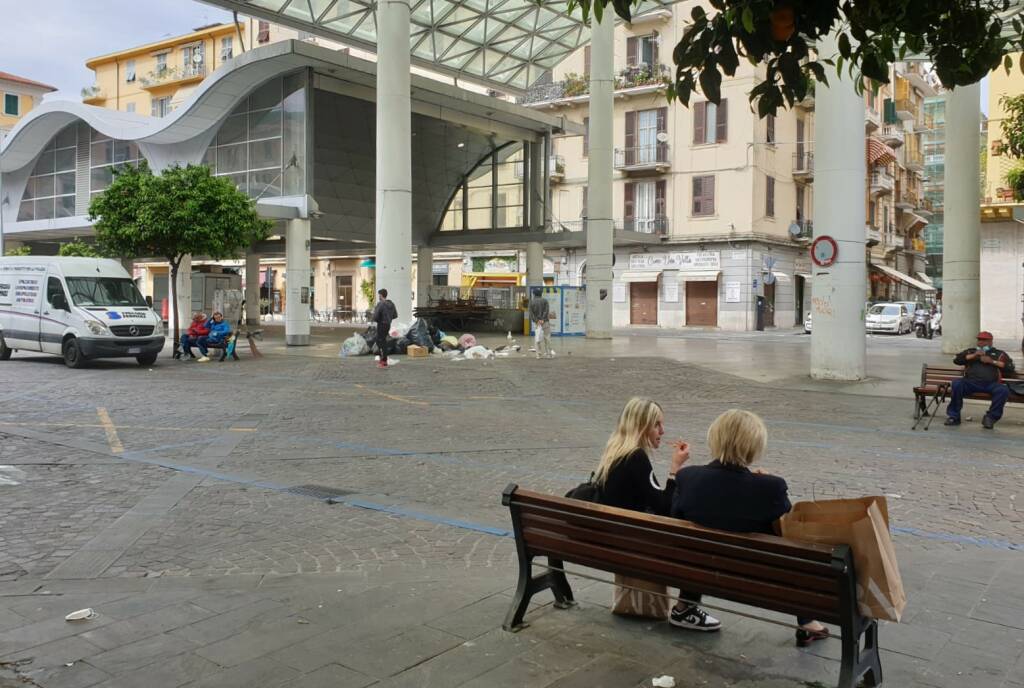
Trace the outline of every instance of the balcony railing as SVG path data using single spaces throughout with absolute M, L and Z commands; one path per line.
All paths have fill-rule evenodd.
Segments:
M 565 160 L 563 156 L 556 156 L 549 157 L 549 173 L 551 181 L 560 181 L 565 176 Z M 516 179 L 522 179 L 524 175 L 524 168 L 523 161 L 519 160 L 513 162 L 513 174 Z
M 897 117 L 902 120 L 914 120 L 916 121 L 920 119 L 920 108 L 916 100 L 906 98 L 900 98 L 895 101 L 895 108 Z
M 204 62 L 197 64 L 189 64 L 182 68 L 174 67 L 169 67 L 162 70 L 151 72 L 145 77 L 141 78 L 140 81 L 143 88 L 153 88 L 178 82 L 201 79 L 205 78 L 206 74 L 206 67 Z
M 662 64 L 654 65 L 641 64 L 641 65 L 626 68 L 619 73 L 616 83 L 616 90 L 649 86 L 658 86 L 667 85 L 670 81 L 668 67 Z
M 909 148 L 905 152 L 904 163 L 907 168 L 915 171 L 919 171 L 923 170 L 924 164 L 924 159 L 922 151 Z
M 669 222 L 669 218 L 662 216 L 653 218 L 626 218 L 623 223 L 623 230 L 628 231 L 651 234 L 664 235 L 668 235 Z
M 794 220 L 793 224 L 799 228 L 799 233 L 789 235 L 795 240 L 809 240 L 813 238 L 813 220 Z
M 894 189 L 895 182 L 891 174 L 884 170 L 876 169 L 871 173 L 870 181 L 871 193 L 878 195 L 892 193 Z
M 92 86 L 81 89 L 81 95 L 83 102 L 88 103 L 104 100 L 105 96 L 102 88 L 98 85 L 94 85 Z
M 564 80 L 535 86 L 529 89 L 525 95 L 518 98 L 516 103 L 526 105 L 557 101 L 589 95 L 589 76 L 569 72 Z M 659 64 L 654 66 L 642 65 L 626 68 L 619 73 L 615 82 L 615 90 L 619 91 L 647 86 L 660 87 L 671 83 L 670 72 L 667 66 Z
M 649 144 L 623 149 L 615 149 L 614 168 L 620 170 L 644 170 L 668 167 L 670 163 L 668 143 L 660 143 Z
M 807 151 L 802 152 L 793 153 L 793 176 L 808 179 L 813 178 L 814 168 L 814 161 L 813 152 Z
M 899 125 L 887 124 L 881 130 L 881 137 L 882 141 L 891 147 L 898 147 L 903 145 L 905 136 L 903 128 Z
M 870 107 L 865 109 L 865 126 L 867 133 L 878 129 L 881 125 L 881 114 Z
M 881 243 L 882 238 L 881 233 L 878 228 L 866 223 L 865 231 L 866 243 L 869 246 L 874 246 Z

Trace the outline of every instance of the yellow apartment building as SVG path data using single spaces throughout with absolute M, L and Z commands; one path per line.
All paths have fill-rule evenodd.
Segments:
M 7 133 L 26 114 L 40 103 L 45 94 L 56 90 L 54 87 L 6 72 L 0 71 L 0 137 Z
M 1005 113 L 999 101 L 1005 96 L 1012 96 L 1024 93 L 1024 75 L 1018 69 L 1012 69 L 1009 74 L 1001 67 L 990 72 L 989 79 L 987 153 L 987 165 L 985 175 L 985 202 L 989 204 L 998 203 L 1013 203 L 1013 192 L 1006 183 L 1005 175 L 1016 164 L 1024 164 L 1024 161 L 1012 159 L 1003 152 L 1003 134 L 1001 124 Z M 1023 57 L 1021 53 L 1013 55 L 1015 63 Z
M 247 50 L 288 37 L 294 37 L 295 32 L 260 20 L 245 20 L 238 23 L 216 24 L 198 28 L 190 33 L 88 59 L 85 65 L 95 73 L 95 84 L 82 90 L 82 102 L 114 110 L 163 117 L 180 105 L 205 77 L 225 62 Z

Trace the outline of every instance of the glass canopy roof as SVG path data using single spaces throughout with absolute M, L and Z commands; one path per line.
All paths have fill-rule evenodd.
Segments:
M 417 65 L 512 93 L 521 92 L 536 82 L 545 71 L 552 68 L 589 40 L 589 32 L 577 12 L 568 15 L 566 0 L 538 3 L 534 0 L 410 0 L 411 10 L 410 50 L 413 62 Z M 325 38 L 376 51 L 376 0 L 202 0 L 207 3 L 312 33 Z M 657 9 L 676 0 L 646 0 L 635 14 Z

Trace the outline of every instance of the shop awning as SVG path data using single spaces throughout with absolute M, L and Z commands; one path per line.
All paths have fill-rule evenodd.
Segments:
M 927 225 L 928 224 L 928 220 L 915 213 L 905 211 L 903 214 L 906 219 L 903 228 L 905 232 L 912 232 Z
M 919 277 L 921 281 L 930 286 L 934 286 L 933 280 L 926 274 L 922 272 L 916 272 L 917 276 Z
M 678 275 L 678 279 L 680 282 L 693 281 L 717 281 L 721 271 L 692 271 L 688 272 L 680 271 Z
M 805 273 L 796 273 L 796 276 L 799 277 L 803 278 L 807 281 L 809 281 L 813 280 L 813 274 Z
M 639 282 L 656 282 L 662 271 L 627 271 L 623 272 L 620 278 L 620 281 L 628 283 Z
M 880 141 L 869 137 L 866 141 L 866 149 L 867 161 L 869 166 L 889 164 L 896 161 L 896 155 L 894 149 Z
M 913 278 L 908 275 L 883 264 L 871 263 L 872 268 L 882 272 L 899 281 L 923 292 L 931 292 L 936 291 L 935 287 Z

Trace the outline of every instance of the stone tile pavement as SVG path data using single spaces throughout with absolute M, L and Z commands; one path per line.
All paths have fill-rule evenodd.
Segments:
M 551 362 L 520 358 L 486 362 L 404 361 L 392 371 L 375 371 L 366 361 L 272 353 L 262 360 L 220 365 L 160 363 L 151 370 L 114 361 L 72 372 L 43 358 L 18 355 L 0 366 L 0 686 L 185 686 L 641 686 L 664 672 L 683 686 L 799 686 L 836 683 L 838 646 L 798 652 L 788 630 L 725 612 L 722 634 L 696 637 L 656 623 L 612 617 L 608 585 L 575 579 L 579 608 L 558 611 L 539 598 L 520 634 L 499 629 L 516 575 L 514 551 L 498 496 L 508 481 L 560 493 L 589 473 L 625 398 L 642 393 L 664 403 L 669 436 L 684 436 L 694 444 L 694 462 L 707 460 L 703 432 L 717 413 L 736 405 L 764 414 L 771 432 L 766 468 L 785 477 L 796 500 L 872 493 L 889 495 L 896 544 L 911 601 L 903 625 L 886 624 L 881 633 L 887 686 L 1024 686 L 1024 534 L 1017 504 L 1024 461 L 1024 427 L 1012 417 L 986 435 L 975 425 L 910 433 L 909 399 L 786 386 L 727 374 L 732 346 L 763 353 L 767 377 L 783 380 L 776 344 L 696 338 L 692 341 L 652 341 L 655 349 L 680 348 L 673 359 L 612 356 L 594 349 Z M 294 493 L 292 487 L 321 484 L 339 494 L 335 505 Z M 910 369 L 936 352 L 927 346 L 896 342 Z M 98 614 L 89 621 L 66 623 L 64 614 L 89 606 Z

